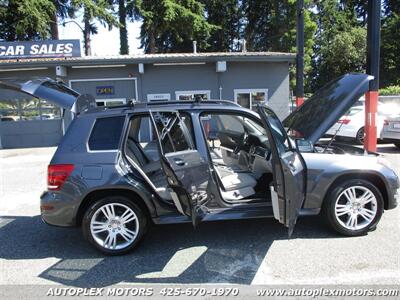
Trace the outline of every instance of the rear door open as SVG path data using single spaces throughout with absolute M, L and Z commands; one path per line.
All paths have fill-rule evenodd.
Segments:
M 209 201 L 208 191 L 210 179 L 210 172 L 208 163 L 200 154 L 196 149 L 193 140 L 192 134 L 177 111 L 151 111 L 150 113 L 157 136 L 159 144 L 159 148 L 162 167 L 167 179 L 170 193 L 175 205 L 180 213 L 191 218 L 194 226 L 198 224 L 205 215 L 207 211 L 204 205 Z

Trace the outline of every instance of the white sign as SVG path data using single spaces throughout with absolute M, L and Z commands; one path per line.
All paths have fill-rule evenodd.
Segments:
M 161 94 L 147 94 L 147 101 L 169 101 L 171 98 L 169 93 L 165 93 Z

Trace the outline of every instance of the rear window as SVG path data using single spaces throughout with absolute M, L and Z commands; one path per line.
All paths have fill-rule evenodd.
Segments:
M 111 117 L 101 118 L 97 119 L 94 126 L 89 139 L 88 144 L 90 150 L 96 150 L 100 151 L 105 150 L 117 150 L 121 136 L 125 118 L 124 116 L 118 116 L 116 117 Z

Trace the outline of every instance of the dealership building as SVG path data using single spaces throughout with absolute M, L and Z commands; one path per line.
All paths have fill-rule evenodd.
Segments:
M 266 103 L 283 119 L 289 112 L 289 67 L 295 60 L 295 54 L 263 52 L 233 52 L 231 53 L 192 53 L 170 54 L 151 54 L 97 57 L 62 57 L 43 58 L 29 57 L 9 59 L 0 59 L 0 80 L 11 78 L 29 79 L 36 77 L 57 78 L 80 93 L 94 95 L 98 106 L 108 106 L 124 104 L 131 100 L 148 102 L 155 101 L 189 100 L 200 96 L 204 99 L 220 99 L 233 101 L 247 108 L 253 108 L 259 103 Z M 33 99 L 27 95 L 0 88 L 0 148 L 9 148 L 48 146 L 56 146 L 67 129 L 71 117 L 70 112 L 63 114 L 59 107 L 40 99 Z

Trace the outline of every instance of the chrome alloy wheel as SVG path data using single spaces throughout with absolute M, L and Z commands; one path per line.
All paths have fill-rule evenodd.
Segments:
M 363 186 L 351 186 L 340 193 L 335 202 L 335 216 L 340 225 L 352 231 L 359 230 L 368 227 L 373 221 L 377 213 L 377 200 L 373 192 L 369 189 Z
M 93 238 L 99 245 L 107 249 L 116 250 L 126 248 L 134 242 L 139 232 L 139 224 L 138 219 L 134 211 L 129 207 L 120 203 L 108 203 L 97 209 L 90 221 L 90 231 Z

